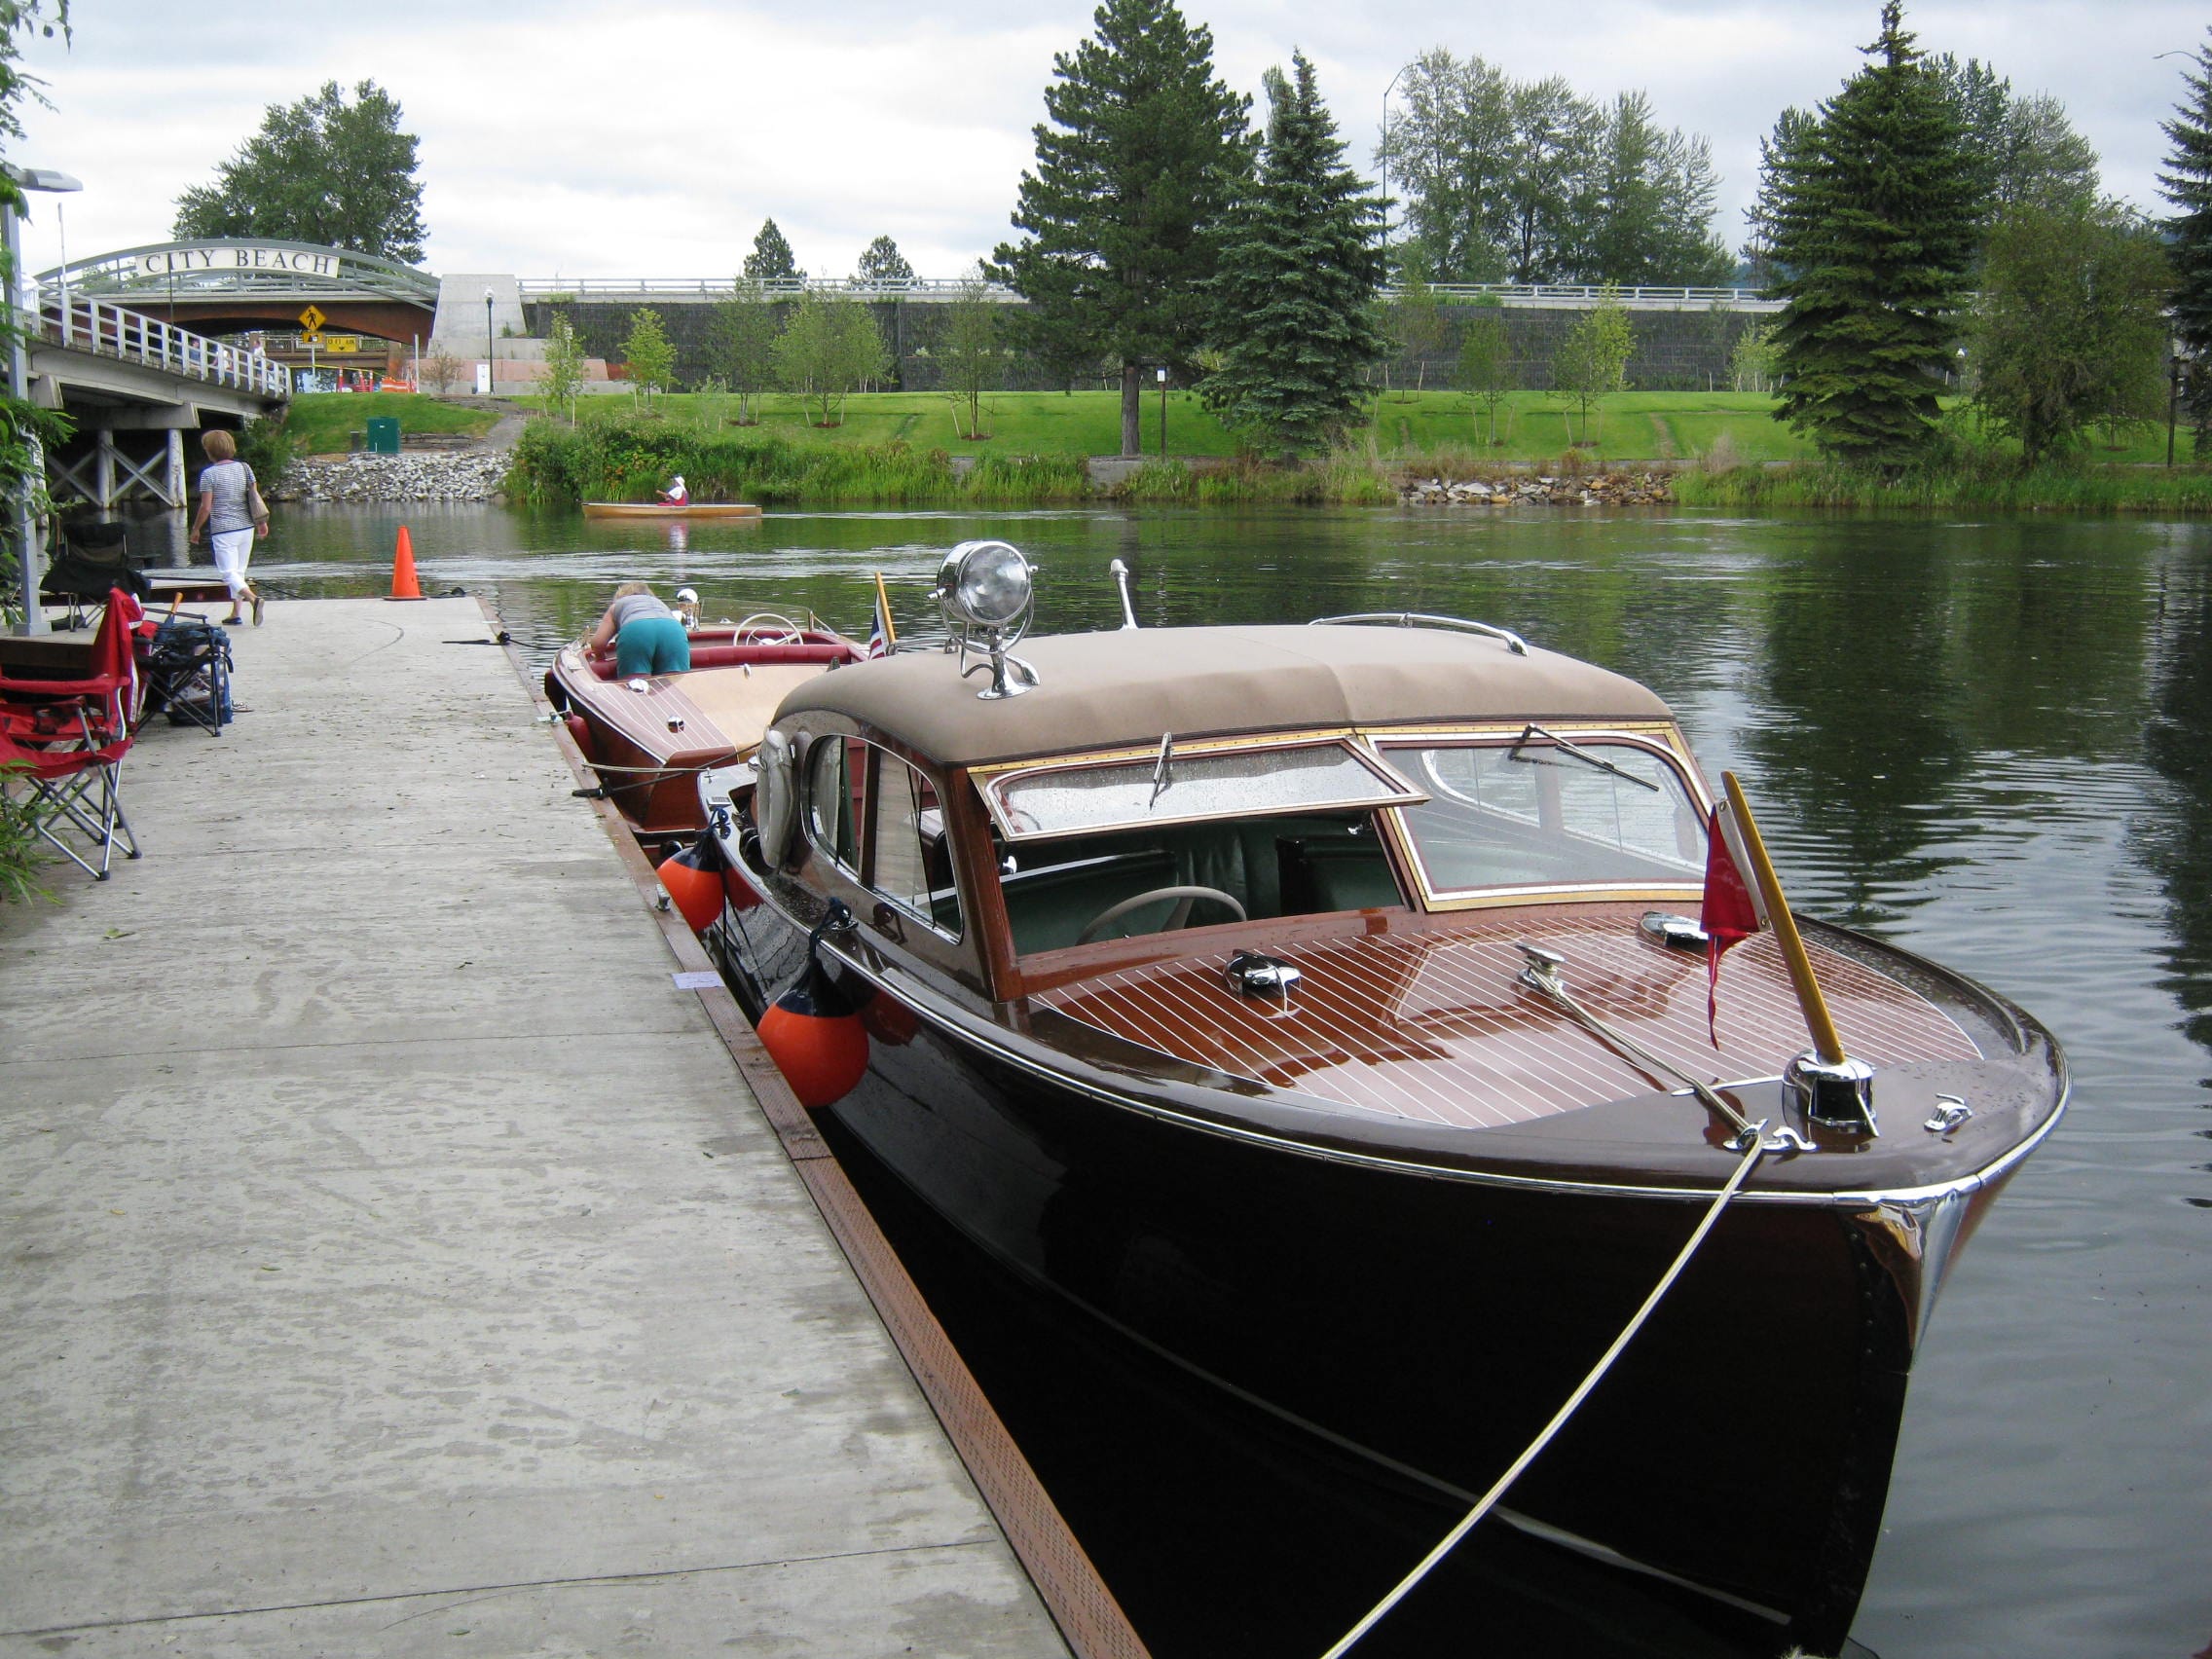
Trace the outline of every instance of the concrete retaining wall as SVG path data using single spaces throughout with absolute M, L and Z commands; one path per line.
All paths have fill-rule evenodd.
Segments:
M 1628 370 L 1631 386 L 1641 390 L 1726 387 L 1729 354 L 1744 329 L 1762 318 L 1735 312 L 1693 308 L 1678 312 L 1639 311 L 1628 313 L 1638 346 Z M 1586 312 L 1570 309 L 1443 307 L 1446 340 L 1441 350 L 1418 361 L 1403 358 L 1388 365 L 1391 385 L 1449 386 L 1465 321 L 1483 313 L 1503 318 L 1519 385 L 1535 390 L 1552 385 L 1550 363 L 1567 332 Z M 931 349 L 950 314 L 944 305 L 866 302 L 897 364 L 890 389 L 934 390 L 941 384 Z M 557 310 L 568 315 L 589 354 L 618 360 L 637 305 L 604 301 L 577 301 L 559 306 L 529 300 L 522 306 L 529 334 L 544 336 Z M 676 351 L 678 385 L 689 387 L 713 372 L 710 346 L 717 308 L 710 304 L 654 304 Z M 1009 359 L 1006 389 L 1061 389 L 1067 383 L 1034 356 L 1017 350 Z M 1102 366 L 1096 374 L 1078 379 L 1079 387 L 1114 384 Z M 1011 315 L 1026 308 L 1011 304 L 1003 308 Z

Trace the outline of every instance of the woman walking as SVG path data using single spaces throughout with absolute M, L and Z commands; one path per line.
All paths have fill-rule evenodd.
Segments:
M 214 563 L 229 588 L 232 609 L 224 623 L 235 626 L 241 621 L 241 607 L 250 603 L 253 623 L 257 626 L 263 621 L 264 600 L 245 575 L 255 537 L 269 534 L 267 511 L 250 466 L 237 460 L 236 440 L 228 430 L 214 429 L 202 435 L 202 448 L 211 461 L 200 474 L 198 506 L 188 539 L 197 544 L 204 530 L 208 535 Z

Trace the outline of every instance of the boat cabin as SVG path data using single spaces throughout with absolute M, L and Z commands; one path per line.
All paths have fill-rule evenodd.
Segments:
M 1695 903 L 1703 878 L 1708 797 L 1671 713 L 1650 691 L 1620 676 L 1508 640 L 1440 630 L 1325 626 L 1127 631 L 1036 640 L 1024 647 L 1038 682 L 1018 699 L 982 699 L 962 688 L 947 656 L 916 653 L 806 682 L 779 710 L 772 763 L 788 773 L 793 809 L 779 862 L 793 880 L 851 906 L 866 927 L 897 933 L 998 1002 L 1101 969 L 1188 952 L 1224 925 L 1254 938 L 1323 919 L 1363 932 L 1404 918 L 1543 900 Z

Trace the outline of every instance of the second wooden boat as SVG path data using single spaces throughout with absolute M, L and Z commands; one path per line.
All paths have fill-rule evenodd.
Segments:
M 591 653 L 581 642 L 565 646 L 545 675 L 546 693 L 633 831 L 648 842 L 698 830 L 704 823 L 694 781 L 698 771 L 751 756 L 778 703 L 807 679 L 866 655 L 863 647 L 829 629 L 763 612 L 732 625 L 689 630 L 692 668 L 686 673 L 621 679 L 615 674 L 613 649 Z

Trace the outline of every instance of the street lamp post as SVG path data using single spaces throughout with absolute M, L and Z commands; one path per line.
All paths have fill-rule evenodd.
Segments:
M 488 286 L 483 293 L 487 319 L 487 362 L 485 382 L 485 389 L 488 396 L 496 393 L 494 362 L 494 291 Z
M 1407 65 L 1401 65 L 1386 85 L 1382 103 L 1382 122 L 1381 129 L 1382 143 L 1378 152 L 1382 212 L 1382 240 L 1386 252 L 1389 239 L 1389 198 L 1387 143 L 1389 139 L 1388 117 L 1388 100 L 1406 70 Z
M 34 635 L 47 631 L 38 596 L 43 571 L 35 536 L 34 495 L 44 478 L 44 450 L 34 430 L 25 430 L 24 441 L 27 452 L 23 478 L 16 494 L 15 518 L 22 608 L 21 634 Z M 24 211 L 20 197 L 0 208 L 0 237 L 4 237 L 6 298 L 10 323 L 9 394 L 20 404 L 28 401 L 28 366 L 24 333 L 36 318 L 26 316 L 18 286 L 20 260 L 18 224 Z M 51 169 L 27 168 L 0 162 L 8 179 L 20 190 L 62 193 L 83 190 L 82 182 L 71 175 Z

